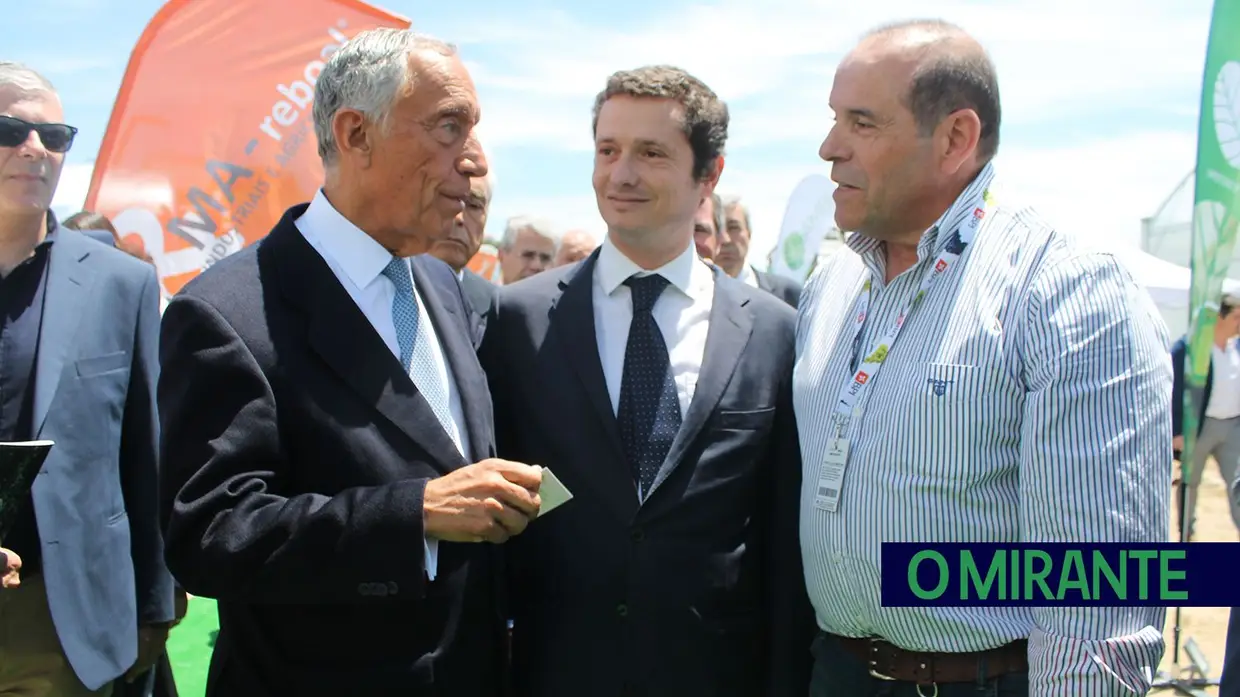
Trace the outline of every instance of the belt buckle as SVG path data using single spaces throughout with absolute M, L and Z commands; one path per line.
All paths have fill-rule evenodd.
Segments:
M 877 663 L 876 658 L 879 652 L 878 640 L 874 639 L 869 640 L 871 657 L 868 668 L 869 675 L 874 678 L 886 681 L 896 681 L 897 679 L 891 676 L 881 673 L 876 669 Z
M 886 681 L 896 681 L 897 679 L 893 677 L 883 674 L 879 672 L 872 667 L 875 663 L 871 662 L 871 666 L 869 669 L 869 675 L 874 678 Z

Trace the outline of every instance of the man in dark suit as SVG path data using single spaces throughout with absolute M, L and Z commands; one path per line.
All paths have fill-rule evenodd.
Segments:
M 728 275 L 756 288 L 763 290 L 776 296 L 795 309 L 798 305 L 802 285 L 789 278 L 755 269 L 747 261 L 751 235 L 751 219 L 748 209 L 738 197 L 724 197 L 723 212 L 724 225 L 720 228 L 719 247 L 715 261 Z
M 0 441 L 46 440 L 55 442 L 3 545 L 21 557 L 20 586 L 0 590 L 0 694 L 109 695 L 113 680 L 146 672 L 161 654 L 173 613 L 173 580 L 164 565 L 158 520 L 155 391 L 157 375 L 158 285 L 153 268 L 58 224 L 49 207 L 76 130 L 63 124 L 63 109 L 54 88 L 41 75 L 18 63 L 0 62 Z
M 429 253 L 451 266 L 457 275 L 471 315 L 471 325 L 474 332 L 475 346 L 480 339 L 485 328 L 485 319 L 490 313 L 494 304 L 497 287 L 493 283 L 466 267 L 482 246 L 489 207 L 493 194 L 493 179 L 489 176 L 471 179 L 469 197 L 463 210 L 455 216 L 449 235 L 434 242 Z
M 797 527 L 800 463 L 790 390 L 795 313 L 778 300 L 721 274 L 698 257 L 693 243 L 694 215 L 720 177 L 728 123 L 727 108 L 706 85 L 677 68 L 652 67 L 614 74 L 596 102 L 594 187 L 608 233 L 602 247 L 580 264 L 555 269 L 502 289 L 480 353 L 493 391 L 499 454 L 548 466 L 575 496 L 508 547 L 514 627 L 513 682 L 517 695 L 532 697 L 617 697 L 806 695 L 813 616 L 804 592 Z
M 453 46 L 403 30 L 377 29 L 360 33 L 330 57 L 316 84 L 313 122 L 327 178 L 312 202 L 292 207 L 264 240 L 218 263 L 185 287 L 164 312 L 159 393 L 166 472 L 161 484 L 169 566 L 188 593 L 217 599 L 221 622 L 206 689 L 211 697 L 497 695 L 502 687 L 506 615 L 496 547 L 537 515 L 540 469 L 495 459 L 489 394 L 468 334 L 467 310 L 451 268 L 425 253 L 449 228 L 469 197 L 471 179 L 486 175 L 486 161 L 472 130 L 480 114 L 472 81 Z

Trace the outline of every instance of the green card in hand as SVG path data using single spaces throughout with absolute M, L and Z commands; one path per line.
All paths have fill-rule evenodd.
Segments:
M 542 481 L 540 486 L 539 493 L 541 503 L 538 518 L 560 506 L 574 497 L 571 493 L 557 478 L 550 469 L 543 467 L 542 472 Z

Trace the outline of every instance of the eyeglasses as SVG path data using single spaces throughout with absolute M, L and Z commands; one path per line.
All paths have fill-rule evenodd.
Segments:
M 34 123 L 13 117 L 0 115 L 0 147 L 18 147 L 27 140 L 31 131 L 37 132 L 44 147 L 49 151 L 55 153 L 65 153 L 70 149 L 78 129 L 64 124 L 44 123 Z

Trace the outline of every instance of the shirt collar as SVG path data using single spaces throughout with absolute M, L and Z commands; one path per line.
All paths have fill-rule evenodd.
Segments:
M 623 282 L 633 275 L 645 276 L 651 274 L 658 274 L 667 280 L 671 285 L 692 299 L 701 299 L 705 293 L 713 292 L 713 270 L 698 258 L 694 245 L 690 242 L 683 252 L 663 266 L 651 271 L 644 270 L 615 247 L 608 235 L 601 246 L 595 268 L 595 278 L 607 295 L 612 295 Z
M 740 273 L 737 279 L 742 282 L 755 287 L 757 286 L 757 279 L 755 271 L 752 266 L 747 263 L 744 264 Z
M 964 222 L 967 216 L 973 215 L 974 203 L 984 191 L 991 187 L 995 175 L 993 163 L 987 163 L 973 180 L 953 203 L 930 228 L 923 232 L 917 248 L 919 262 L 941 251 L 950 239 L 950 234 L 939 235 L 942 230 L 953 231 Z M 857 232 L 846 236 L 845 243 L 871 265 L 881 262 L 882 252 L 882 242 Z
M 49 209 L 46 214 L 46 234 L 44 239 L 36 248 L 52 244 L 55 240 L 56 233 L 59 229 L 60 225 L 54 213 Z
M 328 254 L 359 289 L 364 289 L 380 276 L 393 257 L 390 252 L 345 217 L 333 206 L 320 189 L 298 221 L 302 233 L 313 238 L 315 245 Z

